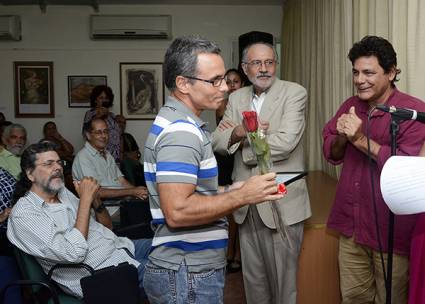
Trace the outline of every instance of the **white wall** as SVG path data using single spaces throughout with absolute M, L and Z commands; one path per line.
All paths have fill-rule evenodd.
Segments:
M 77 151 L 82 147 L 81 126 L 86 108 L 68 108 L 67 75 L 106 75 L 109 86 L 113 89 L 115 96 L 113 112 L 119 114 L 120 107 L 119 62 L 162 62 L 164 53 L 170 42 L 166 40 L 127 40 L 93 41 L 89 39 L 89 15 L 95 13 L 91 7 L 83 6 L 48 6 L 47 11 L 44 15 L 37 6 L 0 6 L 0 15 L 20 15 L 22 22 L 22 41 L 16 42 L 0 41 L 0 111 L 4 113 L 7 119 L 24 125 L 28 131 L 28 143 L 33 143 L 41 138 L 43 125 L 49 118 L 14 118 L 14 101 L 13 61 L 54 61 L 54 90 L 55 116 L 52 120 L 56 122 L 61 133 L 73 144 Z M 166 5 L 144 6 L 110 6 L 102 5 L 98 14 L 172 14 L 172 31 L 174 37 L 186 34 L 197 34 L 217 42 L 221 47 L 226 65 L 230 69 L 232 42 L 241 34 L 254 30 L 269 32 L 280 38 L 282 13 L 282 6 L 170 6 Z M 127 122 L 127 131 L 133 134 L 142 148 L 152 121 L 138 120 Z M 216 127 L 213 112 L 203 113 L 203 117 Z

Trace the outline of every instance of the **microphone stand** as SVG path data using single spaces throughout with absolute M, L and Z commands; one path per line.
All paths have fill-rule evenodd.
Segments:
M 392 277 L 393 255 L 394 231 L 394 221 L 395 219 L 394 214 L 390 209 L 389 211 L 388 247 L 387 260 L 387 278 L 385 283 L 386 289 L 386 304 L 391 304 L 392 288 Z M 399 124 L 403 119 L 395 115 L 391 114 L 391 123 L 390 127 L 391 143 L 391 156 L 396 156 L 397 140 L 397 136 L 399 129 Z

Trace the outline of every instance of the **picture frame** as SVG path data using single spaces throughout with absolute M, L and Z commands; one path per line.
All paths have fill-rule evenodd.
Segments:
M 54 117 L 53 63 L 49 61 L 15 61 L 14 64 L 15 101 L 15 117 L 29 117 L 33 118 L 42 117 Z
M 125 62 L 120 64 L 120 82 L 121 104 L 121 113 L 127 120 L 153 120 L 164 103 L 164 91 L 163 78 L 162 63 L 129 63 Z
M 107 76 L 103 75 L 83 75 L 85 76 L 77 75 L 68 75 L 68 108 L 90 108 L 90 96 L 92 91 L 95 86 L 102 85 L 107 85 Z

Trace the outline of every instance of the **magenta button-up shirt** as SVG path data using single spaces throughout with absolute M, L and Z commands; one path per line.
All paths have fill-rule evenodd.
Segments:
M 366 136 L 368 104 L 354 96 L 345 101 L 334 116 L 325 126 L 323 130 L 324 141 L 323 146 L 324 157 L 332 164 L 343 164 L 342 172 L 337 187 L 335 200 L 327 224 L 329 228 L 336 230 L 348 237 L 354 236 L 356 243 L 378 250 L 378 245 L 372 196 L 372 192 L 368 159 L 366 154 L 355 148 L 351 143 L 347 144 L 343 159 L 339 161 L 331 159 L 331 146 L 338 134 L 336 128 L 337 119 L 344 113 L 348 113 L 351 106 L 355 106 L 356 113 L 363 122 L 362 126 L 363 132 Z M 379 227 L 383 250 L 387 252 L 388 218 L 389 210 L 382 198 L 380 187 L 380 175 L 382 168 L 386 161 L 391 155 L 391 140 L 389 132 L 391 119 L 391 115 L 380 111 L 374 111 L 370 121 L 370 137 L 381 146 L 376 161 L 372 161 L 372 168 Z M 402 121 L 400 125 L 400 130 L 397 137 L 397 155 L 404 155 L 417 156 L 425 139 L 425 125 L 415 121 Z M 395 216 L 394 253 L 408 255 L 412 231 L 416 221 L 416 214 L 407 216 Z M 425 113 L 425 104 L 420 100 L 394 89 L 386 104 L 388 106 L 393 105 L 400 108 L 411 108 Z

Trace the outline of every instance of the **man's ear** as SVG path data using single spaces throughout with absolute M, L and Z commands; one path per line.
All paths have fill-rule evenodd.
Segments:
M 90 139 L 90 135 L 91 136 L 90 132 L 86 131 L 85 133 L 84 131 L 84 136 L 87 141 L 91 140 Z
M 177 76 L 175 81 L 176 85 L 176 89 L 182 93 L 187 95 L 188 91 L 190 85 L 187 78 L 184 77 L 179 75 L 180 76 Z
M 397 69 L 398 68 L 394 67 L 389 71 L 389 78 L 390 82 L 394 81 L 395 77 L 396 79 L 397 73 Z
M 247 74 L 247 64 L 243 63 L 242 62 L 241 66 L 245 74 L 246 76 Z
M 32 182 L 34 182 L 35 179 L 33 175 L 32 176 L 32 171 L 34 170 L 28 169 L 27 169 L 25 173 L 28 179 Z

